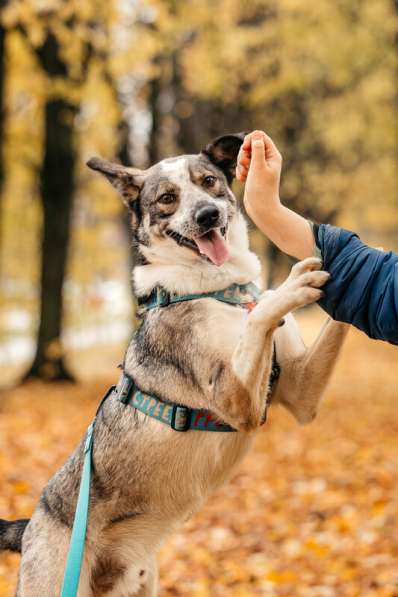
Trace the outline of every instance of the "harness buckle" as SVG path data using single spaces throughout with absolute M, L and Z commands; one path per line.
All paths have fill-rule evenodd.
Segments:
M 191 409 L 185 406 L 178 405 L 174 404 L 172 410 L 172 415 L 170 424 L 172 429 L 176 431 L 182 432 L 186 432 L 190 428 L 191 416 Z
M 132 388 L 134 387 L 134 380 L 130 377 L 123 373 L 123 377 L 120 386 L 116 388 L 117 395 L 117 399 L 123 404 L 127 403 L 130 397 Z
M 166 307 L 170 305 L 170 293 L 165 290 L 166 289 L 160 288 L 157 292 L 157 307 Z

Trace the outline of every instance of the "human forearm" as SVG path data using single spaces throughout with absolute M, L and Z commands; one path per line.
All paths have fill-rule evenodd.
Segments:
M 262 131 L 255 131 L 246 137 L 239 153 L 237 169 L 237 178 L 242 182 L 246 182 L 245 188 L 244 201 L 245 208 L 249 216 L 255 223 L 267 236 L 273 242 L 284 252 L 299 259 L 303 259 L 314 254 L 314 240 L 310 225 L 304 218 L 282 205 L 279 198 L 279 187 L 282 162 L 282 157 L 271 138 Z
M 263 233 L 282 251 L 300 260 L 313 255 L 314 253 L 314 240 L 312 231 L 309 222 L 304 218 L 281 204 L 279 198 L 269 201 L 264 198 L 254 204 L 248 204 L 246 209 L 249 216 Z

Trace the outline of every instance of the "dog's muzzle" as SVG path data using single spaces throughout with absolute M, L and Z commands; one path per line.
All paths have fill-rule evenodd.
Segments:
M 195 221 L 202 230 L 206 231 L 212 228 L 220 226 L 220 212 L 217 206 L 213 205 L 206 205 L 196 210 L 194 217 Z

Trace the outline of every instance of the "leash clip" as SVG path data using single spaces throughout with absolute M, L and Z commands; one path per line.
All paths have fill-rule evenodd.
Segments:
M 191 409 L 185 406 L 178 405 L 174 404 L 172 410 L 172 415 L 170 424 L 172 429 L 176 431 L 182 432 L 186 432 L 190 428 L 191 416 Z

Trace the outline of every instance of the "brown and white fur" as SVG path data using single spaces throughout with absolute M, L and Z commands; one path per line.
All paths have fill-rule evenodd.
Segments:
M 145 315 L 126 353 L 125 368 L 143 391 L 190 407 L 210 409 L 218 418 L 236 428 L 238 433 L 177 432 L 111 397 L 103 405 L 95 432 L 89 525 L 78 597 L 148 597 L 158 595 L 156 554 L 167 537 L 204 504 L 208 497 L 228 479 L 247 451 L 263 418 L 274 344 L 282 373 L 272 400 L 285 405 L 302 424 L 313 419 L 346 332 L 344 325 L 329 320 L 312 347 L 306 349 L 290 311 L 320 299 L 322 285 L 329 279 L 316 258 L 310 258 L 294 266 L 287 280 L 277 290 L 265 292 L 252 312 L 207 298 L 152 310 Z M 211 291 L 256 280 L 260 273 L 259 261 L 249 248 L 245 221 L 239 211 L 230 184 L 242 135 L 230 135 L 216 139 L 200 154 L 167 159 L 143 172 L 94 158 L 88 165 L 104 174 L 121 193 L 132 214 L 133 236 L 139 256 L 133 277 L 138 298 L 146 296 L 157 286 L 181 294 Z M 22 536 L 22 556 L 17 593 L 18 597 L 59 596 L 82 468 L 82 443 L 48 484 L 27 527 L 23 522 L 0 523 L 0 547 L 18 549 Z M 200 237 L 208 235 L 207 256 L 200 253 Z

